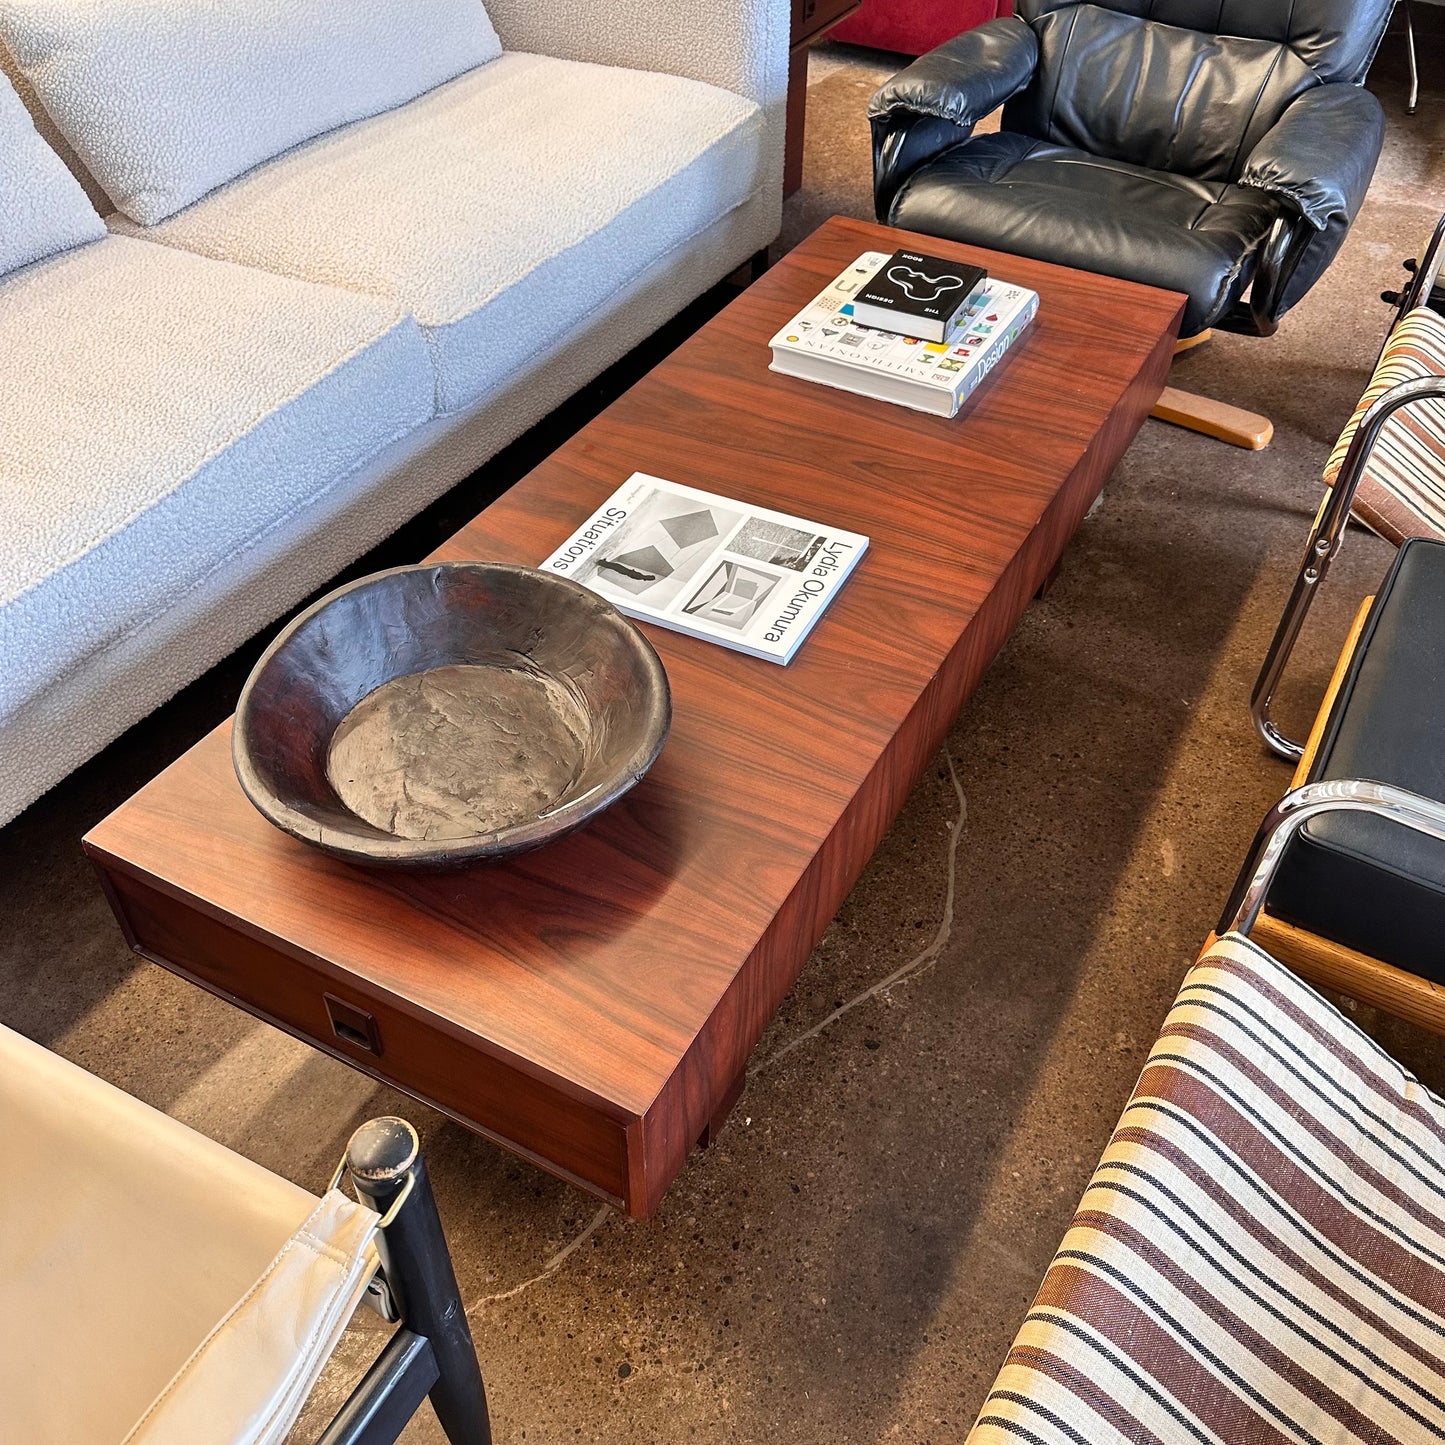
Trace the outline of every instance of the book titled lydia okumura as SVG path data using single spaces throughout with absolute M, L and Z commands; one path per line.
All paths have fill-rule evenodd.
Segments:
M 612 601 L 623 614 L 781 664 L 787 664 L 869 546 L 869 538 L 635 472 L 542 566 L 542 570 L 570 577 Z

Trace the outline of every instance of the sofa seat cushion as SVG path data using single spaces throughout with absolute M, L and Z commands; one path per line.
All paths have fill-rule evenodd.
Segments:
M 384 296 L 417 317 L 427 338 L 437 375 L 439 411 L 457 413 L 489 395 L 642 271 L 753 195 L 764 176 L 761 112 L 756 105 L 717 87 L 666 75 L 511 53 L 400 108 L 322 137 L 250 173 L 144 234 L 171 245 L 310 281 Z
M 1106 1442 L 1329 1442 L 1333 1445 L 1439 1439 L 1445 1426 L 1445 1105 L 1322 998 L 1254 945 L 1232 934 L 1214 945 L 1189 973 L 982 1411 L 967 1445 L 1102 1445 Z
M 1414 536 L 1445 536 L 1445 398 L 1417 402 L 1393 414 L 1383 425 L 1352 502 L 1352 515 L 1396 545 Z M 1445 317 L 1427 307 L 1417 308 L 1404 317 L 1389 337 L 1368 386 L 1329 459 L 1324 474 L 1327 485 L 1334 485 L 1365 413 L 1386 393 L 1402 383 L 1430 377 L 1445 377 Z
M 1445 542 L 1415 539 L 1402 549 L 1370 612 L 1310 769 L 1308 781 L 1364 779 L 1393 785 L 1445 803 Z M 1436 982 L 1445 984 L 1445 845 L 1400 824 L 1364 813 L 1343 812 L 1311 820 L 1289 845 L 1267 899 L 1268 912 L 1284 921 Z
M 1105 158 L 1012 131 L 975 136 L 920 167 L 898 191 L 888 217 L 891 225 L 1184 293 L 1190 299 L 1180 333 L 1191 336 L 1213 324 L 1243 292 L 1254 272 L 1257 249 L 1269 233 L 1278 212 L 1276 199 L 1262 191 L 1222 182 L 1207 182 Z
M 13 274 L 0 283 L 0 354 L 12 359 L 0 400 L 0 723 L 47 686 L 190 590 L 205 586 L 207 575 L 432 414 L 433 385 L 424 342 L 415 324 L 391 301 L 246 269 L 131 238 L 113 236 Z

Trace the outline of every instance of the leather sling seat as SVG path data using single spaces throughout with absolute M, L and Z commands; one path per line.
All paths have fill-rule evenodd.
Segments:
M 1114 0 L 1086 5 L 1060 0 L 1020 0 L 1015 14 L 957 36 L 894 77 L 871 102 L 877 216 L 898 227 L 1181 291 L 1190 298 L 1181 334 L 1192 335 L 1214 325 L 1267 335 L 1330 264 L 1362 202 L 1381 149 L 1385 125 L 1380 103 L 1360 86 L 1388 22 L 1394 0 Z M 1002 104 L 1002 133 L 972 137 L 973 126 Z
M 1445 543 L 1428 538 L 1405 543 L 1371 610 L 1309 773 L 1308 782 L 1357 778 L 1390 784 L 1445 802 Z M 1308 822 L 1289 846 L 1268 896 L 1267 912 L 1278 919 L 1432 981 L 1445 983 L 1445 846 L 1383 818 L 1342 812 Z
M 0 1111 L 7 1153 L 5 1187 L 0 1196 L 0 1441 L 30 1445 L 279 1445 L 377 1268 L 377 1215 L 334 1189 L 319 1199 L 0 1025 Z

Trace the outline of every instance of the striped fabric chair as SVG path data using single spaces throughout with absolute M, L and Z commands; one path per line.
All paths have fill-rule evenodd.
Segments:
M 1445 400 L 1433 399 L 1392 415 L 1384 425 L 1358 483 L 1350 509 L 1355 517 L 1397 546 L 1414 537 L 1445 537 Z M 1376 402 L 1402 383 L 1445 375 L 1445 317 L 1423 305 L 1409 312 L 1391 332 L 1370 384 L 1329 459 L 1324 476 L 1327 485 L 1334 486 L 1362 420 Z
M 1238 931 L 1214 941 L 1186 978 L 1146 1066 L 972 1432 L 967 1445 L 1114 1445 L 1118 1442 L 1415 1442 L 1445 1437 L 1445 1102 L 1430 1093 L 1322 998 Z M 1336 784 L 1302 790 L 1275 812 L 1295 810 L 1288 828 L 1263 829 L 1235 921 L 1248 931 L 1287 833 L 1321 810 L 1373 796 L 1387 813 L 1407 795 L 1370 785 Z M 1425 830 L 1445 837 L 1445 808 L 1423 803 L 1433 821 Z
M 1251 942 L 1231 935 L 1214 944 L 1191 971 L 969 1440 L 969 1445 L 1100 1445 L 1116 1441 L 1408 1441 L 1445 1436 L 1445 1107 L 1315 993 Z

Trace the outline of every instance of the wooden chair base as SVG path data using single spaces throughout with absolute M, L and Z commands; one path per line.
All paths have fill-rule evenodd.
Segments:
M 1207 329 L 1193 336 L 1177 340 L 1175 344 L 1174 353 L 1176 357 L 1207 343 L 1214 339 L 1212 330 Z
M 1301 787 L 1308 781 L 1331 714 L 1352 662 L 1366 622 L 1375 601 L 1374 594 L 1364 599 L 1357 611 L 1313 724 L 1303 752 L 1291 781 L 1291 790 Z
M 1445 987 L 1271 917 L 1263 912 L 1252 929 L 1252 938 L 1276 959 L 1312 984 L 1334 990 L 1436 1033 L 1445 1034 Z
M 1151 414 L 1156 418 L 1244 449 L 1259 450 L 1268 446 L 1273 436 L 1273 424 L 1267 417 L 1171 387 L 1166 387 Z

